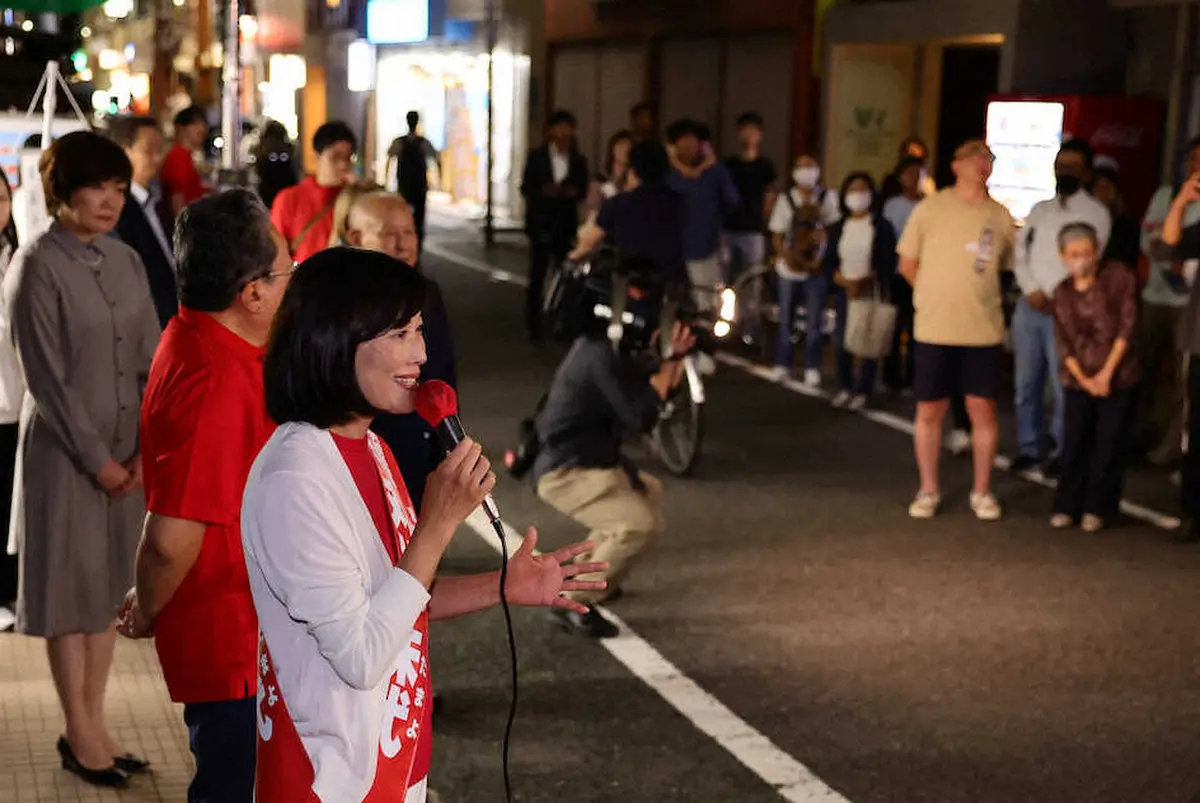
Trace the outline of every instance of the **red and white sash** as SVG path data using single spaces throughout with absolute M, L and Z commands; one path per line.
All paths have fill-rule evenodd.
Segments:
M 407 644 L 397 656 L 379 698 L 380 734 L 374 780 L 362 803 L 401 803 L 424 800 L 426 755 L 420 778 L 413 777 L 423 728 L 427 726 L 432 697 L 428 658 L 428 610 L 417 619 Z M 314 768 L 296 729 L 280 691 L 266 638 L 259 636 L 258 738 L 255 803 L 322 803 L 312 789 L 314 782 Z M 391 456 L 385 453 L 375 433 L 368 434 L 368 443 L 381 478 L 400 555 L 405 551 L 417 520 L 406 491 L 394 481 L 400 472 Z M 366 746 L 351 745 L 351 749 L 370 749 Z

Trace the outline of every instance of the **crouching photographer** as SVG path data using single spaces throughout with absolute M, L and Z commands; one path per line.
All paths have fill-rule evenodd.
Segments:
M 589 607 L 587 614 L 565 611 L 552 614 L 564 629 L 594 638 L 614 637 L 618 630 L 591 606 L 620 594 L 620 585 L 648 540 L 665 529 L 661 506 L 662 485 L 656 478 L 635 468 L 621 453 L 623 437 L 647 435 L 655 425 L 663 402 L 679 383 L 683 373 L 681 360 L 696 344 L 689 326 L 663 321 L 670 338 L 660 337 L 657 329 L 663 307 L 662 270 L 646 259 L 624 257 L 612 273 L 610 298 L 597 298 L 591 324 L 575 341 L 558 369 L 517 460 L 524 459 L 526 470 L 531 456 L 533 477 L 539 498 L 590 529 L 595 548 L 578 560 L 608 562 L 608 571 L 585 579 L 607 579 L 607 591 L 573 592 L 573 599 Z M 518 474 L 523 466 L 509 466 Z

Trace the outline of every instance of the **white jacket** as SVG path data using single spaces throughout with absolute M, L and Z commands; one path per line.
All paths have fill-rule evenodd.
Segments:
M 414 624 L 431 599 L 421 582 L 392 565 L 370 514 L 330 433 L 309 425 L 292 423 L 279 426 L 255 461 L 246 486 L 241 517 L 243 542 L 260 630 L 271 655 L 280 692 L 312 764 L 315 778 L 313 789 L 321 801 L 361 801 L 375 778 L 385 684 L 398 656 L 408 647 Z M 260 716 L 260 734 L 271 728 Z
M 9 305 L 0 298 L 0 424 L 14 424 L 18 422 L 26 387 L 13 340 L 10 323 L 7 313 Z M 13 255 L 13 251 L 6 246 L 0 249 L 0 285 L 2 285 Z

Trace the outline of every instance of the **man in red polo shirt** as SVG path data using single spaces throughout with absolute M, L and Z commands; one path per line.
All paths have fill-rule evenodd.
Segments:
M 276 197 L 271 210 L 272 221 L 283 236 L 295 261 L 300 262 L 327 247 L 333 228 L 333 211 L 339 192 L 352 178 L 353 159 L 357 148 L 357 141 L 353 132 L 344 122 L 332 121 L 321 125 L 314 134 L 312 144 L 317 157 L 317 169 L 315 175 L 307 177 L 298 184 L 280 192 Z
M 174 143 L 164 160 L 160 170 L 159 179 L 173 218 L 178 216 L 185 205 L 201 198 L 208 191 L 195 164 L 195 152 L 202 148 L 208 133 L 208 123 L 202 109 L 196 106 L 191 106 L 180 111 L 173 120 Z
M 254 786 L 258 628 L 243 553 L 240 526 L 242 493 L 252 462 L 275 428 L 265 410 L 262 360 L 270 326 L 294 268 L 284 243 L 260 201 L 248 191 L 235 190 L 207 197 L 186 207 L 179 219 L 175 239 L 180 310 L 164 332 L 151 369 L 143 401 L 141 439 L 148 515 L 137 558 L 135 585 L 122 612 L 121 631 L 131 637 L 153 636 L 171 698 L 182 703 L 197 771 L 188 792 L 188 803 L 252 803 Z

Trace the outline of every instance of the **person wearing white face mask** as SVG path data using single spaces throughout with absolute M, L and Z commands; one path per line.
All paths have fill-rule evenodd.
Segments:
M 781 378 L 792 371 L 794 357 L 791 339 L 792 317 L 803 290 L 810 335 L 806 338 L 804 358 L 804 382 L 811 387 L 820 386 L 821 346 L 820 325 L 830 285 L 819 269 L 827 229 L 841 218 L 841 211 L 837 194 L 820 187 L 820 168 L 815 158 L 806 154 L 797 158 L 792 172 L 793 186 L 776 200 L 768 226 L 772 238 L 778 284 L 780 315 L 776 353 L 776 371 Z
M 847 312 L 849 299 L 869 298 L 877 291 L 887 295 L 896 267 L 896 235 L 891 225 L 882 217 L 873 213 L 875 190 L 873 179 L 866 172 L 853 172 L 844 180 L 840 193 L 843 218 L 829 229 L 827 243 L 822 261 L 822 275 L 834 294 L 837 323 L 835 337 L 837 378 L 840 390 L 832 400 L 833 406 L 860 410 L 866 406 L 874 385 L 878 364 L 877 359 L 863 359 L 855 375 L 854 355 L 846 349 Z
M 1094 533 L 1102 528 L 1106 518 L 1116 513 L 1122 481 L 1122 462 L 1134 390 L 1140 372 L 1136 355 L 1129 348 L 1137 323 L 1136 280 L 1133 272 L 1114 262 L 1099 270 L 1100 236 L 1094 227 L 1086 223 L 1070 223 L 1058 232 L 1057 245 L 1068 276 L 1056 288 L 1053 298 L 1056 347 L 1061 360 L 1061 377 L 1065 390 L 1065 431 L 1062 459 L 1062 473 L 1057 486 L 1051 526 L 1064 529 L 1082 518 L 1082 530 Z

